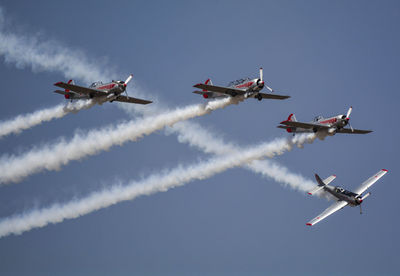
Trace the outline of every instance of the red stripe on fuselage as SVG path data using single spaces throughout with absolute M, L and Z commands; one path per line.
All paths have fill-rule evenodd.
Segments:
M 254 82 L 250 82 L 236 86 L 236 88 L 241 88 L 250 87 L 253 83 Z
M 319 122 L 319 123 L 324 124 L 334 123 L 337 122 L 337 118 L 331 118 L 333 119 L 329 119 L 324 121 Z
M 109 85 L 105 85 L 97 87 L 96 88 L 96 89 L 103 90 L 107 90 L 111 89 L 116 85 L 114 84 L 107 84 Z

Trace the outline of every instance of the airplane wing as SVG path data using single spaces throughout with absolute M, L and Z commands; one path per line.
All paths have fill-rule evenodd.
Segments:
M 348 203 L 345 201 L 338 201 L 334 203 L 326 209 L 319 215 L 307 223 L 305 224 L 310 226 L 314 225 L 327 217 L 332 214 L 346 206 Z
M 312 129 L 316 128 L 317 130 L 322 129 L 328 129 L 331 127 L 319 124 L 307 123 L 306 123 L 294 121 L 284 121 L 280 123 L 282 124 L 291 127 L 297 127 L 307 129 Z
M 74 92 L 86 95 L 93 96 L 99 96 L 106 95 L 107 93 L 103 91 L 95 89 L 84 87 L 72 84 L 70 84 L 62 82 L 58 82 L 53 85 L 69 90 L 70 90 Z M 60 93 L 58 92 L 57 92 L 55 93 Z
M 338 133 L 356 134 L 366 134 L 372 132 L 372 130 L 363 130 L 353 129 L 353 130 L 346 128 L 340 128 L 342 129 L 338 129 L 337 132 Z
M 283 100 L 291 97 L 289 96 L 279 95 L 273 94 L 259 93 L 257 93 L 263 97 L 261 98 L 268 99 L 272 99 Z
M 153 102 L 151 101 L 146 100 L 130 97 L 124 96 L 120 95 L 113 101 L 126 102 L 124 103 L 128 103 L 145 104 L 143 105 L 148 104 Z
M 73 93 L 74 94 L 79 94 L 73 91 L 67 92 L 66 92 L 62 90 L 56 90 L 52 92 L 64 95 Z
M 248 92 L 243 90 L 234 88 L 224 87 L 217 86 L 199 83 L 199 84 L 194 85 L 194 87 L 213 92 L 216 92 L 232 96 L 243 95 Z M 286 96 L 280 95 L 261 93 L 257 93 L 259 94 L 265 99 L 276 99 L 281 100 L 285 99 L 290 98 L 290 96 Z M 200 94 L 204 94 L 199 91 L 195 91 L 192 93 Z
M 336 175 L 332 175 L 328 177 L 323 180 L 324 184 L 327 185 L 331 183 L 336 177 Z
M 389 171 L 385 170 L 387 169 L 383 169 L 368 179 L 359 186 L 354 192 L 355 193 L 359 195 L 363 193 L 378 180 Z
M 232 96 L 243 95 L 247 92 L 246 91 L 238 89 L 233 88 L 223 87 L 205 84 L 200 83 L 195 85 L 194 86 L 194 87 L 206 90 L 208 91 L 221 93 L 226 94 Z

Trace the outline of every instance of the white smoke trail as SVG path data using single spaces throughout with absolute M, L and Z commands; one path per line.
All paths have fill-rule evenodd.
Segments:
M 154 116 L 149 116 L 145 118 L 134 121 L 125 122 L 115 126 L 90 131 L 86 134 L 81 134 L 77 133 L 73 138 L 67 141 L 63 140 L 53 144 L 38 149 L 34 149 L 20 156 L 4 156 L 0 158 L 0 183 L 17 182 L 30 175 L 45 169 L 48 170 L 56 170 L 73 160 L 78 160 L 86 156 L 93 155 L 101 151 L 108 150 L 111 146 L 120 145 L 128 141 L 134 141 L 153 132 L 161 129 L 166 126 L 171 126 L 180 121 L 207 114 L 216 109 L 223 108 L 231 104 L 237 104 L 240 99 L 227 98 L 208 102 L 206 105 L 193 105 L 171 111 Z
M 94 80 L 110 78 L 110 76 L 116 76 L 117 74 L 103 70 L 109 66 L 97 66 L 100 64 L 88 60 L 83 53 L 76 51 L 72 51 L 56 43 L 40 40 L 40 38 L 31 34 L 22 36 L 14 33 L 6 33 L 4 28 L 0 28 L 0 39 L 5 42 L 0 45 L 0 54 L 5 56 L 7 62 L 14 62 L 19 66 L 29 66 L 35 71 L 37 69 L 63 73 L 66 78 L 78 78 L 83 80 L 88 83 Z M 235 145 L 227 145 L 226 142 L 217 144 L 217 140 L 211 132 L 204 129 L 198 125 L 195 127 L 185 123 L 183 127 L 173 127 L 179 135 L 180 141 L 191 144 L 209 153 L 220 154 L 231 153 L 238 149 Z M 290 173 L 288 169 L 269 160 L 253 162 L 249 168 L 263 175 L 270 177 L 276 181 L 302 191 L 308 190 L 312 182 L 297 174 Z M 163 108 L 159 105 L 154 103 L 150 106 L 143 107 L 135 105 L 117 105 L 129 114 L 135 114 L 154 115 L 160 113 Z M 143 93 L 136 89 L 134 94 L 144 97 Z M 0 22 L 5 21 L 0 8 Z M 207 135 L 207 139 L 201 139 L 199 138 Z M 97 68 L 102 68 L 100 72 Z
M 7 63 L 15 63 L 17 67 L 24 68 L 29 67 L 34 71 L 43 71 L 60 72 L 67 78 L 78 78 L 83 80 L 87 83 L 91 83 L 95 80 L 100 80 L 106 78 L 116 78 L 115 74 L 107 70 L 104 62 L 99 61 L 93 62 L 87 59 L 83 52 L 70 50 L 64 47 L 58 43 L 53 41 L 47 41 L 41 40 L 39 35 L 33 35 L 30 31 L 29 35 L 22 34 L 18 34 L 14 31 L 6 30 L 6 26 L 11 24 L 5 20 L 3 9 L 0 6 L 0 55 L 4 56 Z M 101 67 L 101 71 L 97 69 Z
M 204 129 L 198 124 L 191 122 L 190 123 L 184 122 L 176 123 L 172 128 L 167 128 L 167 134 L 172 133 L 176 134 L 180 143 L 186 143 L 193 147 L 199 148 L 201 150 L 206 153 L 222 155 L 240 152 L 240 147 L 232 143 L 227 142 L 227 139 L 214 134 L 209 130 Z M 271 160 L 257 160 L 245 165 L 246 168 L 252 171 L 273 179 L 277 182 L 294 189 L 304 192 L 310 191 L 315 185 L 314 181 L 309 180 L 298 174 L 290 172 L 287 168 Z
M 49 108 L 42 109 L 28 114 L 20 115 L 12 119 L 5 121 L 0 122 L 0 138 L 4 136 L 8 135 L 12 133 L 17 134 L 24 130 L 28 129 L 32 127 L 53 119 L 61 118 L 70 113 L 75 113 L 83 109 L 89 108 L 95 104 L 92 100 L 83 100 L 72 103 L 68 103 L 67 105 L 62 104 Z
M 11 216 L 0 221 L 0 238 L 12 234 L 20 234 L 35 228 L 43 227 L 51 223 L 59 223 L 66 219 L 70 219 L 77 218 L 103 208 L 105 208 L 123 201 L 131 200 L 142 195 L 149 195 L 159 192 L 164 192 L 172 188 L 180 186 L 197 179 L 200 180 L 205 179 L 222 172 L 228 169 L 246 164 L 252 161 L 266 157 L 272 157 L 292 149 L 294 144 L 301 147 L 305 143 L 311 143 L 315 138 L 315 134 L 307 134 L 288 139 L 283 138 L 254 147 L 230 154 L 213 158 L 208 161 L 185 167 L 180 166 L 175 169 L 160 175 L 154 175 L 144 180 L 136 182 L 132 182 L 125 186 L 117 185 L 99 192 L 93 193 L 87 197 L 64 204 L 56 204 L 48 208 L 39 210 L 35 210 L 19 215 Z

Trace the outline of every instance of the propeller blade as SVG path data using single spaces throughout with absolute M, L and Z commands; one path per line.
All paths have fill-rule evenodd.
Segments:
M 261 66 L 260 71 L 260 80 L 263 81 L 263 69 Z
M 352 111 L 352 107 L 350 107 L 347 113 L 346 117 L 348 120 Z
M 266 84 L 265 86 L 270 92 L 274 92 L 274 90 L 268 86 Z
M 127 79 L 126 79 L 124 83 L 125 83 L 126 86 L 129 82 L 130 82 L 133 77 L 132 73 L 131 75 L 129 75 Z
M 360 203 L 359 207 L 360 205 L 360 214 L 362 214 L 362 208 Z

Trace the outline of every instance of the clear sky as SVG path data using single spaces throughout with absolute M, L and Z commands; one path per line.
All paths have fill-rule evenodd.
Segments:
M 363 216 L 357 208 L 345 208 L 310 229 L 304 224 L 331 204 L 323 199 L 313 198 L 242 168 L 232 169 L 205 180 L 194 181 L 182 187 L 129 201 L 71 220 L 0 239 L 0 275 L 329 275 L 398 275 L 399 221 L 398 145 L 399 137 L 398 123 L 400 44 L 400 5 L 398 1 L 67 1 L 19 1 L 3 0 L 0 4 L 7 22 L 1 22 L 3 30 L 43 41 L 49 41 L 84 56 L 95 64 L 103 64 L 101 70 L 121 74 L 119 78 L 124 79 L 132 72 L 141 93 L 157 99 L 159 105 L 173 107 L 204 102 L 203 98 L 192 93 L 192 85 L 211 77 L 215 85 L 223 85 L 234 79 L 257 75 L 259 66 L 264 66 L 264 80 L 278 92 L 293 96 L 287 101 L 247 101 L 189 121 L 198 123 L 224 139 L 246 147 L 289 134 L 275 127 L 291 113 L 295 113 L 298 120 L 308 121 L 319 114 L 327 116 L 345 113 L 353 105 L 352 127 L 375 130 L 369 135 L 337 135 L 278 156 L 275 161 L 311 180 L 315 171 L 323 177 L 336 173 L 335 184 L 352 190 L 383 167 L 390 172 L 371 188 L 372 195 L 363 204 Z M 81 161 L 73 161 L 58 171 L 37 173 L 17 184 L 0 187 L 0 217 L 5 217 L 81 197 L 120 181 L 138 180 L 164 170 L 205 160 L 211 156 L 178 141 L 175 136 L 159 131 L 136 142 L 127 143 Z M 63 103 L 64 98 L 53 93 L 53 83 L 67 80 L 61 72 L 31 69 L 8 62 L 1 56 L 0 69 L 1 83 L 0 120 Z M 1 156 L 21 153 L 65 136 L 65 143 L 78 130 L 92 129 L 126 120 L 129 116 L 113 103 L 91 108 L 0 139 Z M 84 84 L 84 75 L 77 83 Z

